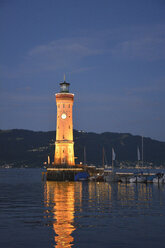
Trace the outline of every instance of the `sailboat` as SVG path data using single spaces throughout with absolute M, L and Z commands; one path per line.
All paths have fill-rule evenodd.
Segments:
M 165 174 L 163 173 L 157 173 L 153 179 L 153 183 L 159 183 L 157 184 L 165 183 Z
M 108 168 L 108 163 L 105 150 L 103 146 L 102 159 L 102 164 L 103 168 Z
M 96 175 L 95 180 L 95 181 L 99 182 L 103 182 L 104 180 L 104 170 L 102 174 L 100 174 Z M 102 154 L 103 158 L 102 156 L 102 167 L 105 168 L 106 166 L 104 161 L 108 162 L 107 161 L 106 159 L 105 150 L 103 146 Z
M 84 172 L 80 172 L 75 175 L 74 180 L 75 181 L 87 181 L 90 177 L 89 173 L 85 171 Z M 86 160 L 86 148 L 84 145 L 84 166 L 86 166 L 87 165 Z
M 116 173 L 114 171 L 114 163 L 116 156 L 114 149 L 113 147 L 112 150 L 112 168 L 108 168 L 108 167 L 104 169 L 104 181 L 109 182 L 116 182 L 117 180 Z
M 137 175 L 133 174 L 135 175 L 127 180 L 131 183 L 142 183 L 147 182 L 147 180 L 146 176 L 143 176 L 143 172 L 139 172 L 137 173 L 135 174 Z M 138 167 L 139 168 L 140 159 L 141 155 L 140 157 L 140 151 L 138 146 L 137 149 L 137 153 Z M 142 146 L 141 144 L 142 148 L 142 168 L 143 166 L 143 135 L 142 138 Z
M 107 166 L 107 161 L 105 153 L 105 150 L 103 146 L 102 153 L 102 168 L 104 168 L 103 171 L 104 172 L 100 174 L 99 172 L 97 175 L 90 177 L 89 178 L 90 181 L 95 181 L 100 182 L 105 181 L 104 175 L 105 169 L 106 171 L 108 167 Z M 106 166 L 105 164 L 106 161 Z

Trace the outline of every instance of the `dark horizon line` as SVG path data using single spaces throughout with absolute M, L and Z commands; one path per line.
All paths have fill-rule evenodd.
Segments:
M 132 136 L 138 137 L 142 137 L 144 138 L 153 140 L 161 142 L 165 142 L 165 141 L 162 141 L 157 139 L 153 139 L 153 138 L 140 135 L 128 133 L 120 132 L 114 132 L 110 131 L 100 132 L 101 133 L 89 131 L 88 132 L 81 129 L 82 130 L 73 129 L 73 131 L 75 131 L 83 133 L 89 133 L 87 134 L 91 133 L 101 135 L 106 133 L 121 134 L 126 134 Z M 0 133 L 2 130 L 2 132 L 5 131 L 3 132 L 18 130 L 22 131 L 37 132 L 35 133 L 39 132 L 37 133 L 41 132 L 40 133 L 56 132 L 56 130 L 42 131 L 38 131 L 29 129 L 19 128 L 14 128 L 12 129 L 0 129 Z

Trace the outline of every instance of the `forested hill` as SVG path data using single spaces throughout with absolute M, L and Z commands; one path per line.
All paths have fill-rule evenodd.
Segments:
M 53 160 L 54 152 L 55 135 L 55 131 L 43 132 L 37 132 L 26 130 L 13 129 L 15 130 L 0 130 L 0 166 L 13 163 L 13 166 L 19 166 L 24 165 L 32 167 L 35 166 L 39 167 L 42 166 L 43 162 L 47 160 L 47 156 L 50 155 L 52 161 Z M 107 132 L 99 134 L 95 133 L 79 131 L 74 130 L 75 154 L 77 158 L 76 162 L 78 163 L 83 160 L 84 154 L 84 146 L 86 149 L 86 160 L 88 164 L 102 165 L 102 151 L 104 146 L 105 154 L 105 161 L 107 164 L 111 164 L 111 156 L 112 146 L 114 149 L 116 154 L 116 158 L 117 162 L 123 161 L 128 162 L 126 161 L 132 162 L 137 160 L 137 145 L 141 151 L 141 136 L 134 136 L 130 134 L 126 133 L 117 133 Z M 144 162 L 152 162 L 157 165 L 164 164 L 165 166 L 165 142 L 156 141 L 149 138 L 144 138 Z

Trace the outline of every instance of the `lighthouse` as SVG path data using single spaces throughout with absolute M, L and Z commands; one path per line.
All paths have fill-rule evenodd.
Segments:
M 60 83 L 60 93 L 55 94 L 57 110 L 56 134 L 55 151 L 54 161 L 54 165 L 68 165 L 70 166 L 75 165 L 74 152 L 73 131 L 73 122 L 72 113 L 74 98 L 74 94 L 73 94 L 69 92 L 69 88 L 70 84 L 66 82 L 64 77 L 64 82 Z

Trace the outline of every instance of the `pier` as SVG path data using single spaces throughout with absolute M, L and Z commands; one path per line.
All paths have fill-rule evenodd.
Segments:
M 56 165 L 56 167 L 52 166 L 48 167 L 47 170 L 46 176 L 47 180 L 52 181 L 74 181 L 75 175 L 77 175 L 79 173 L 84 171 L 84 168 L 79 166 L 68 166 L 68 165 L 66 166 Z
M 104 173 L 104 168 L 98 168 L 95 166 L 90 166 L 78 164 L 74 166 L 62 165 L 55 165 L 55 166 L 52 164 L 47 167 L 46 172 L 43 172 L 42 174 L 42 178 L 43 180 L 54 181 L 75 181 L 75 177 L 78 173 L 82 173 L 84 172 L 88 173 L 90 177 L 95 177 Z
M 119 170 L 115 172 L 111 170 L 107 170 L 103 168 L 97 168 L 96 166 L 78 165 L 80 164 L 73 166 L 64 165 L 66 166 L 56 165 L 57 166 L 52 165 L 48 166 L 46 172 L 42 172 L 42 178 L 43 180 L 54 181 L 75 181 L 75 177 L 79 176 L 77 175 L 79 174 L 88 173 L 89 177 L 88 176 L 88 180 L 99 181 L 122 182 L 126 183 L 130 182 L 130 178 L 134 177 L 138 177 L 143 176 L 141 177 L 145 178 L 145 183 L 147 183 L 151 182 L 149 178 L 155 176 L 159 174 L 163 174 L 159 171 L 155 172 L 137 172 L 135 173 L 134 171 L 130 172 L 124 172 Z M 109 180 L 106 179 L 107 175 L 109 178 Z M 87 177 L 86 179 L 83 180 L 87 180 Z

